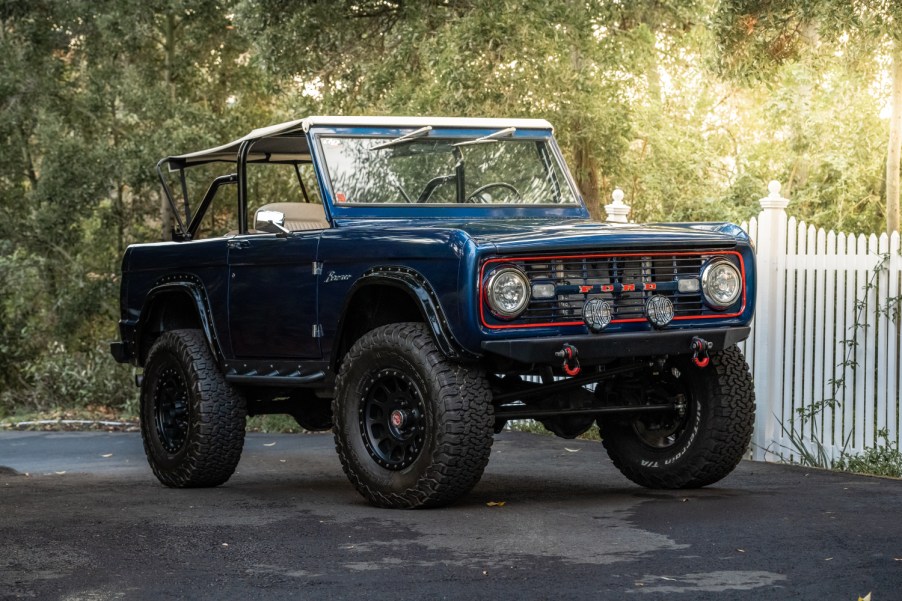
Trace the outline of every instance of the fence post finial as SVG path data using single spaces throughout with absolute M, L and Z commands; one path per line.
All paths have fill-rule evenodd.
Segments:
M 771 209 L 783 210 L 788 206 L 789 200 L 781 196 L 781 183 L 776 180 L 771 180 L 768 185 L 769 193 L 767 197 L 760 199 L 759 203 L 764 210 Z
M 616 188 L 612 194 L 613 203 L 605 205 L 605 210 L 607 215 L 606 222 L 627 223 L 627 218 L 632 208 L 623 202 L 624 193 L 620 188 Z

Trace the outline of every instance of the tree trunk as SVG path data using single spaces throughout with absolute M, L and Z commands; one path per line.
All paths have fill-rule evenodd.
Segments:
M 175 110 L 177 98 L 174 73 L 176 57 L 176 31 L 179 25 L 172 13 L 166 15 L 163 31 L 163 47 L 165 58 L 164 68 L 165 72 L 165 80 L 169 90 L 171 106 L 169 110 Z M 171 207 L 164 194 L 161 192 L 160 214 L 161 218 L 161 233 L 163 242 L 172 240 L 173 218 Z
M 170 205 L 162 189 L 159 192 L 160 204 L 161 226 L 161 239 L 164 241 L 172 241 L 172 224 L 173 220 Z
M 578 188 L 582 194 L 592 219 L 603 221 L 599 190 L 599 178 L 597 161 L 593 155 L 586 139 L 577 139 L 574 150 L 574 174 Z
M 902 45 L 896 41 L 893 53 L 893 82 L 892 105 L 886 168 L 886 224 L 888 233 L 899 230 L 900 221 L 900 159 L 902 159 Z

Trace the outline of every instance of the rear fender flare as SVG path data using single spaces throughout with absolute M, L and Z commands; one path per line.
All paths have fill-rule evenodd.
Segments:
M 176 296 L 186 299 L 194 310 L 195 321 L 200 327 L 213 355 L 221 367 L 224 362 L 224 356 L 222 352 L 220 340 L 216 332 L 208 299 L 202 282 L 197 278 L 193 276 L 182 275 L 169 277 L 159 280 L 146 296 L 136 328 L 136 348 L 139 364 L 143 364 L 148 349 L 144 343 L 147 336 L 152 334 L 153 321 L 157 311 L 167 299 Z

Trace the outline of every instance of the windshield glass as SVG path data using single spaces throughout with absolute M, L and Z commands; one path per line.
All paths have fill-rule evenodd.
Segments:
M 387 138 L 330 136 L 322 138 L 322 148 L 335 202 L 342 205 L 365 204 L 457 204 L 576 205 L 577 200 L 546 140 L 499 139 L 474 141 L 461 138 L 424 137 L 405 140 Z

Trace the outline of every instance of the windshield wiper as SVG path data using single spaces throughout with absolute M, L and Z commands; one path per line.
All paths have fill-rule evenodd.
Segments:
M 427 135 L 433 129 L 432 126 L 427 126 L 413 132 L 401 136 L 384 143 L 378 144 L 370 148 L 369 150 L 375 150 L 382 149 L 398 145 Z
M 516 127 L 509 127 L 488 135 L 473 140 L 469 140 L 452 144 L 453 147 L 458 147 L 462 146 L 486 143 L 492 143 L 497 142 L 499 138 L 511 136 L 516 132 Z

